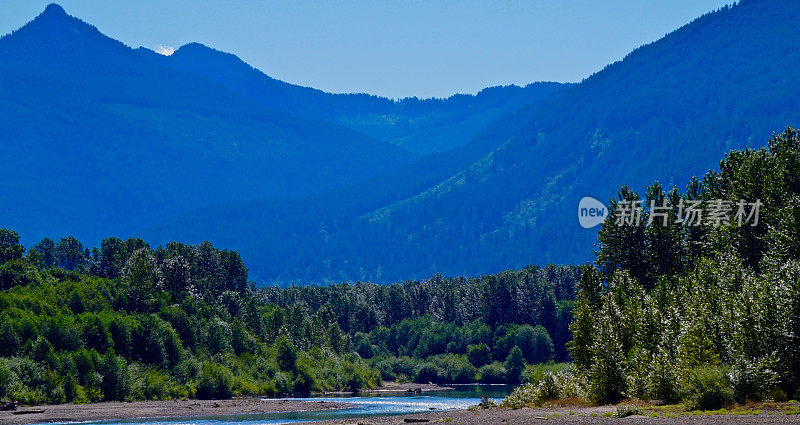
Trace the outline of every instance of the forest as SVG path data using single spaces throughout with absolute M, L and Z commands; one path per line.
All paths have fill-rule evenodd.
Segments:
M 569 369 L 550 373 L 516 390 L 506 403 L 515 407 L 538 404 L 547 399 L 579 395 L 598 403 L 618 402 L 626 397 L 684 404 L 690 409 L 716 409 L 729 403 L 766 400 L 781 401 L 800 398 L 800 132 L 791 128 L 771 138 L 767 147 L 729 152 L 719 164 L 719 171 L 710 171 L 701 179 L 692 179 L 683 192 L 675 188 L 667 190 L 655 181 L 645 192 L 644 205 L 662 205 L 665 198 L 671 206 L 666 226 L 658 222 L 654 226 L 617 225 L 622 203 L 641 199 L 637 193 L 623 186 L 609 204 L 609 214 L 599 232 L 595 263 L 584 267 L 578 287 L 570 328 L 573 338 L 568 344 L 573 363 Z M 757 225 L 740 225 L 731 212 L 728 221 L 717 225 L 688 226 L 678 223 L 680 199 L 698 201 L 703 205 L 728 201 L 735 205 L 741 199 L 762 202 Z M 646 223 L 653 211 L 645 208 L 643 219 Z
M 325 391 L 355 391 L 379 387 L 384 380 L 448 383 L 470 382 L 515 383 L 524 380 L 534 364 L 565 359 L 572 305 L 580 268 L 551 265 L 470 278 L 447 278 L 437 275 L 429 279 L 385 286 L 357 282 L 324 286 L 258 287 L 248 280 L 248 270 L 236 251 L 215 249 L 208 241 L 194 246 L 174 242 L 153 249 L 141 239 L 105 238 L 98 247 L 88 248 L 75 238 L 45 239 L 26 250 L 15 231 L 1 229 L 0 240 L 0 399 L 13 399 L 25 404 L 181 398 L 227 398 L 240 395 L 274 396 Z

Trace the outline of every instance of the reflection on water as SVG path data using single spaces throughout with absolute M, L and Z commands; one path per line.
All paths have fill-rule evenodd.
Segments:
M 422 396 L 402 393 L 376 393 L 359 396 L 322 396 L 292 399 L 316 402 L 325 401 L 354 404 L 353 408 L 310 412 L 286 412 L 183 418 L 169 418 L 103 421 L 92 423 L 102 424 L 185 425 L 253 425 L 284 424 L 320 420 L 383 415 L 391 415 L 450 410 L 464 409 L 481 401 L 481 397 L 485 396 L 499 401 L 511 392 L 511 387 L 503 385 L 453 385 L 454 390 L 425 392 Z

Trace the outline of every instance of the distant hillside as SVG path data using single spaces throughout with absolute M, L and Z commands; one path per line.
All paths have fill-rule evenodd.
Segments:
M 455 95 L 445 99 L 426 99 L 408 98 L 397 101 L 372 95 L 360 94 L 331 94 L 316 89 L 289 84 L 272 78 L 252 67 L 234 55 L 216 50 L 197 43 L 192 43 L 181 47 L 168 57 L 144 48 L 136 50 L 143 56 L 169 67 L 198 74 L 256 101 L 272 110 L 340 125 L 382 141 L 386 141 L 418 154 L 432 154 L 465 145 L 481 130 L 493 121 L 503 116 L 569 85 L 556 83 L 533 83 L 525 87 L 511 86 L 486 88 L 476 95 Z
M 0 141 L 4 163 L 0 170 L 0 225 L 19 229 L 27 241 L 48 234 L 74 234 L 90 242 L 103 234 L 129 234 L 137 228 L 210 204 L 268 197 L 297 196 L 319 193 L 382 173 L 411 161 L 415 156 L 400 148 L 333 124 L 278 113 L 201 76 L 159 65 L 119 42 L 102 35 L 96 28 L 66 14 L 60 6 L 50 5 L 42 14 L 22 28 L 0 39 L 0 82 Z
M 655 178 L 665 186 L 681 185 L 700 170 L 715 168 L 719 157 L 730 149 L 764 145 L 772 132 L 800 123 L 800 102 L 795 93 L 800 78 L 800 34 L 795 27 L 800 17 L 798 2 L 749 0 L 706 15 L 651 44 L 642 47 L 579 84 L 556 93 L 553 97 L 492 124 L 501 130 L 496 139 L 484 132 L 485 144 L 499 146 L 491 153 L 416 193 L 361 212 L 354 209 L 333 215 L 322 212 L 303 214 L 309 207 L 297 203 L 297 215 L 263 209 L 258 220 L 269 221 L 273 215 L 297 226 L 251 229 L 251 205 L 225 212 L 241 219 L 224 223 L 224 231 L 210 236 L 200 228 L 193 230 L 236 247 L 261 264 L 254 264 L 254 275 L 268 279 L 291 280 L 295 278 L 340 280 L 344 277 L 388 281 L 427 275 L 433 272 L 466 275 L 491 272 L 532 263 L 573 263 L 589 261 L 597 233 L 579 227 L 576 216 L 577 202 L 584 195 L 607 201 L 623 183 L 641 189 Z M 212 220 L 220 213 L 206 210 L 197 223 Z

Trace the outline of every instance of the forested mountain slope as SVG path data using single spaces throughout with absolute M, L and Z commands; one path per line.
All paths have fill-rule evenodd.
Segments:
M 512 116 L 511 134 L 500 132 L 495 151 L 415 195 L 392 201 L 361 215 L 333 220 L 323 215 L 299 232 L 291 228 L 243 236 L 249 221 L 227 223 L 223 238 L 227 243 L 261 259 L 252 269 L 260 277 L 290 280 L 297 277 L 336 280 L 346 277 L 391 281 L 439 272 L 446 274 L 477 274 L 544 262 L 571 263 L 588 261 L 597 233 L 580 228 L 576 216 L 577 204 L 582 195 L 608 200 L 623 183 L 639 188 L 656 178 L 665 186 L 681 185 L 700 170 L 715 168 L 719 157 L 730 149 L 763 144 L 770 134 L 798 121 L 800 108 L 794 89 L 800 76 L 800 36 L 794 23 L 800 18 L 800 3 L 750 0 L 706 15 L 653 43 L 640 48 L 577 85 L 556 94 L 525 116 L 525 109 Z M 504 119 L 493 124 L 502 129 Z
M 42 14 L 22 28 L 0 39 L 0 143 L 3 155 L 0 223 L 19 228 L 27 241 L 48 234 L 74 234 L 91 241 L 107 233 L 128 234 L 142 226 L 213 203 L 322 192 L 388 171 L 411 160 L 415 156 L 400 148 L 334 125 L 272 111 L 256 102 L 197 75 L 159 65 L 124 45 L 101 34 L 96 28 L 66 14 L 60 6 L 50 5 Z
M 343 126 L 377 139 L 389 142 L 419 154 L 429 154 L 444 151 L 465 145 L 480 131 L 493 121 L 569 85 L 549 82 L 532 83 L 524 87 L 512 86 L 486 88 L 476 95 L 457 94 L 445 99 L 427 99 L 409 98 L 394 100 L 367 94 L 334 94 L 311 88 L 294 85 L 272 78 L 249 65 L 234 55 L 216 50 L 197 43 L 191 43 L 181 47 L 168 57 L 144 48 L 137 49 L 142 55 L 166 66 L 201 75 L 265 106 L 271 110 L 288 113 L 295 116 L 319 120 Z

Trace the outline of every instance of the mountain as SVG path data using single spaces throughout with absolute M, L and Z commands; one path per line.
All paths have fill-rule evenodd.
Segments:
M 565 84 L 542 82 L 530 84 L 524 87 L 512 86 L 486 88 L 475 95 L 457 94 L 445 99 L 428 99 L 408 98 L 397 101 L 368 94 L 334 94 L 311 88 L 294 85 L 270 77 L 249 65 L 234 55 L 216 50 L 197 43 L 190 43 L 179 48 L 170 56 L 161 55 L 145 48 L 136 49 L 143 56 L 171 68 L 201 75 L 259 103 L 271 110 L 339 125 L 380 140 L 391 143 L 420 155 L 442 152 L 465 145 L 491 122 L 528 104 L 535 102 L 569 85 Z
M 320 193 L 386 172 L 413 160 L 417 156 L 399 147 L 336 125 L 272 110 L 251 99 L 196 74 L 161 65 L 129 47 L 100 33 L 95 27 L 68 15 L 59 5 L 52 4 L 34 20 L 0 40 L 0 142 L 3 154 L 0 199 L 0 226 L 18 229 L 28 242 L 45 235 L 72 234 L 89 241 L 111 234 L 125 235 L 141 227 L 212 204 L 273 197 L 298 196 Z
M 625 183 L 640 191 L 655 178 L 668 188 L 716 166 L 718 158 L 731 149 L 764 145 L 771 134 L 800 121 L 800 101 L 795 95 L 800 73 L 800 35 L 795 24 L 800 18 L 799 2 L 749 0 L 706 14 L 657 41 L 641 47 L 578 84 L 559 91 L 540 102 L 494 122 L 490 128 L 504 129 L 495 136 L 483 131 L 483 146 L 495 146 L 494 150 L 411 195 L 383 198 L 383 205 L 367 202 L 368 208 L 347 207 L 348 194 L 303 202 L 253 212 L 254 203 L 224 209 L 234 219 L 211 231 L 201 225 L 181 233 L 179 225 L 171 229 L 188 238 L 201 234 L 237 247 L 259 261 L 254 270 L 261 278 L 279 280 L 307 279 L 314 280 L 364 279 L 387 281 L 425 276 L 435 272 L 452 275 L 488 273 L 532 263 L 578 263 L 590 260 L 597 231 L 580 228 L 576 215 L 578 200 L 587 195 L 606 201 Z M 186 217 L 199 224 L 220 217 L 221 210 L 207 209 Z M 274 216 L 288 225 L 252 228 L 251 223 L 271 221 Z M 321 205 L 319 212 L 331 205 L 335 213 L 308 213 L 309 205 Z

